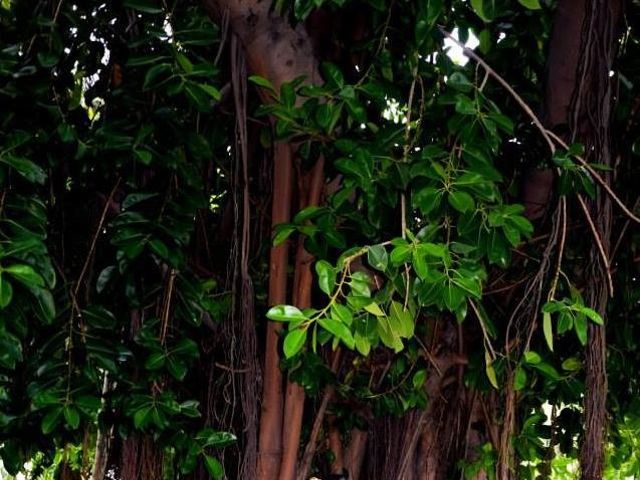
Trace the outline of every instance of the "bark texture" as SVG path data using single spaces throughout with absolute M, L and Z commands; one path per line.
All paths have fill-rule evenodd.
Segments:
M 242 45 L 248 70 L 267 79 L 278 89 L 284 83 L 302 76 L 310 83 L 316 83 L 320 78 L 311 41 L 302 24 L 294 28 L 288 22 L 271 11 L 271 2 L 264 0 L 205 0 L 205 5 L 215 18 L 228 18 L 231 29 Z M 297 385 L 288 383 L 285 403 L 282 375 L 279 366 L 279 335 L 282 325 L 271 322 L 267 326 L 263 375 L 263 385 L 258 446 L 257 480 L 294 479 L 303 413 L 304 391 Z M 289 222 L 294 178 L 292 171 L 292 147 L 285 144 L 277 144 L 274 150 L 272 225 Z M 271 249 L 268 301 L 270 305 L 287 303 L 287 288 L 288 246 L 286 242 Z M 310 303 L 311 272 L 296 272 L 297 284 L 294 291 L 297 300 L 303 300 L 308 297 Z M 308 260 L 303 249 L 298 251 L 297 267 L 308 269 Z
M 614 92 L 614 78 L 611 74 L 618 45 L 618 28 L 622 9 L 621 0 L 595 0 L 587 2 L 581 37 L 582 45 L 578 73 L 579 81 L 571 103 L 571 138 L 585 145 L 586 159 L 614 167 L 614 155 L 611 139 L 612 114 L 615 101 Z M 585 432 L 580 454 L 581 476 L 583 480 L 601 479 L 604 471 L 607 384 L 606 367 L 606 340 L 604 327 L 590 323 L 586 360 L 586 390 L 584 404 L 584 416 Z M 611 248 L 612 212 L 611 199 L 603 192 L 599 192 L 588 208 L 596 230 L 588 258 L 589 262 L 585 274 L 586 282 L 585 295 L 587 303 L 605 318 L 609 294 L 607 277 L 610 273 L 609 257 Z M 611 173 L 607 171 L 603 178 L 610 184 L 612 179 Z

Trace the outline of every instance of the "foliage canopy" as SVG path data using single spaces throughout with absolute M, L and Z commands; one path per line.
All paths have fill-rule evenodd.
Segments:
M 602 95 L 614 84 L 611 117 L 606 119 L 612 163 L 596 157 L 593 139 L 569 123 L 551 124 L 549 103 L 553 95 L 553 28 L 558 2 L 543 0 L 425 0 L 276 0 L 269 14 L 311 37 L 321 80 L 268 78 L 251 63 L 250 49 L 219 2 L 133 0 L 77 2 L 2 0 L 0 10 L 0 457 L 10 475 L 26 469 L 33 478 L 88 478 L 103 452 L 105 468 L 127 479 L 128 452 L 152 449 L 156 469 L 147 478 L 224 478 L 237 478 L 255 441 L 257 398 L 247 398 L 246 383 L 259 384 L 267 319 L 281 324 L 281 368 L 306 394 L 304 427 L 295 444 L 313 445 L 311 471 L 323 476 L 332 471 L 336 451 L 318 446 L 317 420 L 328 438 L 332 427 L 346 444 L 355 431 L 368 430 L 387 443 L 383 427 L 441 412 L 440 424 L 425 422 L 450 449 L 440 451 L 445 476 L 502 478 L 499 465 L 506 454 L 514 478 L 571 478 L 584 440 L 583 401 L 590 389 L 585 350 L 596 332 L 606 329 L 608 381 L 605 478 L 640 476 L 638 353 L 638 227 L 629 210 L 638 203 L 638 4 L 628 1 L 625 27 L 616 38 L 610 85 L 587 94 Z M 271 172 L 280 144 L 295 150 L 291 219 L 271 227 L 269 206 L 284 194 Z M 273 246 L 292 244 L 288 299 L 272 305 Z M 312 267 L 311 305 L 296 304 L 294 291 L 306 281 L 301 254 Z M 375 458 L 383 450 L 373 445 L 367 478 L 385 478 L 393 459 Z M 603 217 L 592 214 L 603 199 L 614 203 L 610 235 L 598 230 Z M 542 205 L 535 205 L 528 193 L 543 174 L 552 177 Z M 595 246 L 601 249 L 611 281 L 591 276 Z M 323 176 L 319 203 L 306 198 L 315 170 Z M 596 304 L 589 291 L 609 289 L 607 305 Z M 460 42 L 481 57 L 470 60 L 454 53 Z M 320 406 L 325 398 L 329 407 L 329 425 Z

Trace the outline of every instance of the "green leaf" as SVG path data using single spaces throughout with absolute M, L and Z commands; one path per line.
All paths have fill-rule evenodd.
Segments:
M 412 382 L 414 389 L 419 389 L 423 387 L 425 383 L 427 377 L 427 373 L 426 369 L 420 369 L 413 375 Z
M 167 63 L 161 63 L 154 65 L 147 70 L 143 84 L 143 91 L 151 88 L 161 83 L 157 79 L 163 74 L 167 74 L 171 72 L 171 65 Z
M 475 202 L 470 194 L 462 191 L 453 191 L 449 193 L 447 199 L 449 203 L 453 208 L 462 213 L 469 211 L 475 208 Z
M 124 0 L 123 3 L 124 6 L 136 10 L 147 13 L 161 13 L 163 10 L 161 6 L 157 2 L 153 0 Z
M 280 101 L 286 108 L 287 115 L 294 106 L 296 101 L 296 94 L 294 86 L 291 82 L 287 82 L 282 84 L 280 90 Z
M 323 328 L 338 338 L 350 349 L 354 349 L 355 345 L 355 340 L 352 334 L 350 329 L 345 325 L 337 320 L 330 318 L 322 318 L 317 321 Z
M 446 255 L 446 248 L 444 245 L 434 244 L 436 243 L 425 242 L 418 245 L 419 250 L 427 255 L 444 259 Z
M 310 206 L 305 208 L 296 214 L 293 220 L 294 224 L 302 224 L 308 220 L 312 219 L 325 212 L 326 212 L 326 207 L 316 206 Z
M 583 346 L 587 344 L 588 334 L 587 321 L 584 315 L 579 314 L 574 317 L 574 329 L 579 340 Z
M 495 389 L 499 389 L 499 387 L 496 374 L 491 357 L 488 351 L 485 351 L 485 360 L 486 366 L 485 370 L 487 377 L 492 385 Z
M 277 246 L 283 243 L 297 228 L 295 225 L 285 224 L 281 224 L 276 227 L 274 237 L 272 242 L 273 246 Z
M 582 364 L 580 360 L 574 357 L 571 357 L 562 362 L 562 368 L 566 371 L 571 371 L 571 372 L 580 370 L 582 368 Z
M 23 359 L 22 350 L 22 345 L 20 341 L 17 337 L 4 330 L 0 336 L 0 366 L 10 369 L 14 369 L 17 363 Z
M 396 353 L 403 350 L 404 346 L 398 334 L 394 332 L 391 326 L 387 317 L 379 317 L 377 325 L 377 331 L 382 342 L 388 347 L 393 349 Z
M 541 362 L 541 358 L 539 354 L 533 351 L 528 351 L 524 353 L 524 360 L 527 364 L 531 365 L 535 365 L 540 363 Z
M 151 419 L 153 407 L 151 406 L 146 406 L 136 410 L 133 416 L 133 421 L 135 429 L 144 429 L 149 423 Z
M 556 300 L 552 300 L 545 303 L 542 308 L 542 312 L 547 313 L 552 313 L 557 312 L 564 308 L 564 304 L 562 302 L 554 301 Z
M 551 365 L 547 363 L 543 362 L 542 363 L 534 365 L 534 369 L 535 368 L 542 373 L 548 378 L 555 381 L 560 380 L 561 377 L 555 368 Z
M 366 122 L 366 111 L 364 107 L 360 103 L 355 100 L 351 99 L 345 99 L 345 103 L 348 111 L 350 115 L 356 122 L 361 124 Z
M 406 262 L 411 258 L 413 247 L 405 242 L 407 241 L 401 241 L 405 243 L 400 243 L 392 250 L 390 255 L 390 259 L 393 265 L 399 265 Z
M 342 73 L 339 68 L 335 65 L 328 62 L 324 62 L 321 66 L 322 73 L 324 78 L 330 86 L 337 88 L 342 88 L 344 85 L 344 77 Z
M 351 326 L 353 320 L 353 316 L 351 310 L 343 305 L 335 303 L 331 307 L 331 317 L 341 322 L 346 325 Z
M 442 196 L 442 192 L 434 187 L 428 187 L 419 190 L 413 194 L 412 199 L 413 205 L 421 210 L 421 212 L 425 215 L 438 208 L 440 204 Z
M 568 311 L 563 311 L 559 313 L 558 318 L 557 327 L 557 331 L 559 335 L 564 333 L 572 329 L 574 320 L 573 315 Z
M 451 87 L 456 90 L 466 93 L 470 92 L 473 88 L 473 85 L 463 73 L 456 71 L 450 76 L 447 81 L 447 85 Z
M 90 415 L 97 413 L 102 407 L 102 402 L 100 398 L 94 396 L 88 395 L 83 395 L 75 399 L 74 404 L 81 410 Z
M 213 86 L 209 84 L 203 83 L 199 83 L 198 85 L 201 90 L 202 90 L 214 100 L 218 102 L 221 98 L 221 94 L 219 90 Z
M 336 276 L 336 272 L 332 265 L 328 262 L 324 260 L 321 260 L 315 263 L 315 269 L 318 276 L 318 280 L 320 289 L 329 296 L 331 294 L 335 286 Z
M 161 351 L 152 353 L 145 362 L 145 368 L 148 370 L 156 370 L 161 368 L 164 366 L 166 357 L 165 353 Z
M 369 340 L 365 335 L 361 334 L 357 329 L 354 335 L 355 347 L 361 355 L 366 356 L 370 353 L 371 347 Z
M 365 310 L 370 313 L 378 317 L 387 315 L 384 312 L 377 303 L 373 302 L 364 307 Z
M 604 322 L 600 314 L 594 310 L 588 307 L 582 306 L 579 309 L 580 313 L 587 316 L 587 317 L 595 323 L 599 325 L 604 325 Z
M 516 369 L 514 377 L 514 389 L 515 391 L 519 391 L 523 389 L 526 385 L 527 377 L 526 372 L 522 367 L 518 366 Z
M 370 288 L 371 282 L 370 277 L 366 273 L 357 271 L 353 273 L 349 282 L 349 285 L 354 295 L 364 297 L 371 297 L 371 292 Z
M 551 314 L 547 312 L 543 312 L 543 331 L 545 339 L 550 350 L 553 351 L 553 332 L 551 318 Z
M 121 205 L 122 210 L 126 210 L 133 206 L 137 204 L 158 196 L 158 193 L 134 193 L 126 196 Z
M 396 301 L 392 301 L 390 308 L 390 324 L 398 325 L 396 329 L 399 336 L 406 338 L 410 338 L 413 336 L 415 327 L 414 318 L 410 311 L 404 308 L 402 304 Z
M 43 418 L 41 424 L 42 433 L 47 435 L 53 432 L 60 422 L 62 418 L 63 411 L 62 407 L 57 406 L 52 408 Z
M 189 338 L 185 337 L 180 340 L 171 350 L 171 355 L 179 355 L 188 357 L 193 358 L 197 358 L 199 355 L 199 351 L 198 344 L 193 340 Z
M 423 280 L 427 278 L 429 271 L 425 257 L 424 253 L 417 248 L 413 253 L 412 265 L 418 277 Z
M 9 305 L 12 299 L 13 294 L 13 290 L 11 284 L 4 278 L 0 274 L 0 308 L 4 308 Z
M 111 279 L 112 279 L 117 272 L 117 266 L 113 265 L 104 268 L 100 273 L 97 279 L 96 284 L 96 289 L 97 293 L 102 293 Z
M 248 77 L 248 80 L 254 84 L 260 87 L 265 88 L 271 91 L 271 92 L 275 92 L 275 89 L 272 83 L 267 79 L 263 77 L 257 75 L 253 75 Z
M 519 3 L 526 8 L 532 10 L 537 10 L 541 9 L 541 4 L 540 6 L 539 0 L 518 0 Z
M 44 281 L 42 277 L 30 266 L 25 264 L 15 264 L 7 267 L 3 268 L 4 271 L 12 275 L 18 280 L 25 285 L 30 288 L 35 287 L 44 287 Z
M 471 0 L 471 5 L 476 14 L 485 22 L 490 22 L 493 18 L 495 14 L 495 0 Z
M 456 286 L 453 282 L 446 282 L 446 283 L 443 289 L 444 301 L 445 305 L 449 311 L 454 312 L 465 299 L 464 291 Z
M 463 115 L 476 115 L 478 112 L 476 103 L 470 98 L 464 95 L 460 94 L 456 97 L 455 111 Z
M 368 247 L 367 252 L 367 260 L 370 266 L 380 271 L 384 271 L 387 269 L 389 257 L 385 247 L 379 244 L 377 245 L 373 245 Z
M 182 53 L 178 51 L 174 52 L 175 57 L 178 63 L 184 72 L 188 74 L 192 72 L 194 67 L 192 63 L 187 56 Z
M 44 288 L 34 287 L 31 292 L 36 301 L 34 308 L 40 319 L 44 322 L 50 324 L 55 318 L 56 313 L 54 300 L 50 291 Z
M 196 440 L 200 443 L 202 447 L 216 447 L 221 448 L 235 443 L 237 440 L 236 436 L 229 432 L 219 431 L 215 431 L 209 428 L 205 428 L 196 436 Z
M 301 328 L 296 328 L 288 332 L 284 340 L 283 348 L 286 358 L 290 358 L 297 354 L 301 350 L 304 345 L 306 341 L 307 335 L 307 329 Z
M 43 169 L 32 161 L 28 159 L 11 155 L 0 155 L 0 161 L 10 166 L 18 172 L 22 176 L 30 182 L 42 185 L 45 183 L 47 176 Z
M 10 475 L 17 476 L 24 464 L 24 459 L 19 450 L 19 445 L 16 441 L 8 439 L 9 440 L 4 440 L 0 450 L 3 466 Z
M 187 97 L 192 103 L 199 111 L 204 112 L 208 110 L 210 106 L 210 102 L 211 98 L 210 94 L 203 89 L 199 83 L 193 82 L 186 82 L 183 87 L 185 93 Z M 218 95 L 214 97 L 217 101 L 219 98 L 219 92 Z
M 297 307 L 286 305 L 278 305 L 270 308 L 266 315 L 269 320 L 276 321 L 285 322 L 302 321 L 309 320 Z
M 222 465 L 219 460 L 214 457 L 205 454 L 203 455 L 204 459 L 204 464 L 207 471 L 212 478 L 216 480 L 222 479 L 224 476 L 224 470 Z
M 70 428 L 74 430 L 78 428 L 80 423 L 80 416 L 78 410 L 71 406 L 65 407 L 63 412 L 66 423 Z
M 153 160 L 153 154 L 149 151 L 145 149 L 136 148 L 135 150 L 134 148 L 134 155 L 135 153 L 137 159 L 144 165 L 150 165 Z

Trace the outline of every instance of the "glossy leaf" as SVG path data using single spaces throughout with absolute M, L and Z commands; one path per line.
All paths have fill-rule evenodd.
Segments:
M 286 359 L 292 357 L 298 353 L 302 348 L 306 342 L 307 334 L 307 329 L 295 328 L 289 331 L 285 337 L 283 347 Z
M 297 308 L 293 306 L 285 305 L 273 306 L 275 307 L 270 308 L 266 315 L 268 319 L 274 321 L 285 322 L 302 321 L 307 320 L 307 317 Z

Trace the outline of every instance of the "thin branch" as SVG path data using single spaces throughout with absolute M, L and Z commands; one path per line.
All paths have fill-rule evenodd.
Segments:
M 562 262 L 567 230 L 567 206 L 566 197 L 562 196 L 560 199 L 560 213 L 562 217 L 560 242 L 558 250 L 558 258 L 554 275 L 548 297 L 550 301 L 554 298 L 561 270 Z
M 492 359 L 495 360 L 497 356 L 492 344 L 488 333 L 484 321 L 483 317 L 479 310 L 473 301 L 469 299 L 469 303 L 474 311 L 478 319 L 484 338 L 486 344 L 492 356 Z
M 504 78 L 503 78 L 496 72 L 480 57 L 471 49 L 470 49 L 447 31 L 440 27 L 440 31 L 462 49 L 464 54 L 478 63 L 506 89 L 531 119 L 545 139 L 552 153 L 556 150 L 555 144 L 549 135 L 546 129 L 533 111 Z
M 108 210 L 113 200 L 113 198 L 121 182 L 121 178 L 119 177 L 106 200 L 100 219 L 94 233 L 89 250 L 82 269 L 73 292 L 73 296 L 77 298 L 78 293 L 88 269 L 92 257 L 94 253 L 99 235 L 103 228 Z
M 557 150 L 554 141 L 567 150 L 568 146 L 561 138 L 551 131 L 545 128 L 537 116 L 524 100 L 520 97 L 507 81 L 496 72 L 480 57 L 471 49 L 466 46 L 440 26 L 441 33 L 458 45 L 462 49 L 464 54 L 478 63 L 506 89 L 531 119 L 546 141 L 552 154 Z M 583 157 L 573 155 L 578 161 L 595 179 L 599 184 L 628 217 L 634 221 L 640 224 L 640 218 L 633 214 L 629 209 L 615 193 L 604 179 L 589 164 Z

